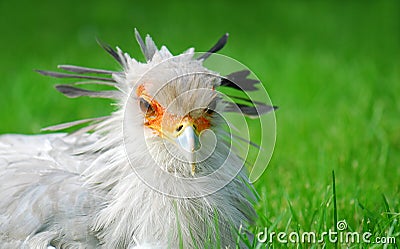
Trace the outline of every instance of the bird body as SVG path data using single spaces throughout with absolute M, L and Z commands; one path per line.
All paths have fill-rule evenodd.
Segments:
M 174 248 L 235 247 L 238 229 L 251 223 L 256 217 L 253 205 L 255 198 L 254 190 L 248 182 L 242 159 L 233 152 L 224 136 L 223 120 L 218 114 L 232 109 L 232 104 L 222 100 L 215 89 L 224 84 L 228 86 L 233 83 L 206 68 L 201 64 L 212 53 L 219 49 L 226 41 L 226 35 L 203 57 L 195 59 L 193 48 L 175 57 L 163 46 L 159 51 L 149 36 L 143 41 L 136 30 L 136 36 L 147 61 L 140 63 L 118 49 L 114 50 L 107 46 L 102 45 L 122 66 L 121 72 L 62 65 L 60 68 L 77 74 L 69 74 L 41 71 L 40 73 L 54 77 L 88 79 L 94 84 L 112 85 L 115 90 L 91 91 L 68 85 L 57 85 L 56 89 L 71 98 L 83 96 L 109 98 L 114 99 L 118 108 L 110 116 L 91 119 L 53 126 L 47 129 L 54 131 L 85 123 L 89 124 L 73 133 L 56 133 L 41 135 L 1 135 L 0 141 L 0 248 Z M 257 107 L 239 105 L 238 111 L 254 113 L 255 107 L 263 113 L 272 109 L 257 103 Z M 246 74 L 236 74 L 242 81 L 239 85 L 246 82 Z M 111 77 L 85 76 L 88 72 Z
M 68 240 L 72 248 L 79 248 L 80 243 L 96 245 L 96 239 L 91 231 L 88 221 L 96 213 L 94 209 L 102 202 L 101 198 L 85 185 L 84 180 L 79 174 L 91 159 L 85 156 L 78 157 L 74 156 L 73 148 L 77 148 L 84 143 L 94 142 L 88 137 L 82 142 L 73 137 L 69 137 L 64 134 L 53 134 L 51 135 L 34 135 L 30 136 L 20 135 L 6 135 L 0 136 L 0 170 L 1 189 L 0 216 L 0 248 L 46 248 L 54 238 L 59 237 L 60 231 L 69 231 L 65 234 L 64 240 Z

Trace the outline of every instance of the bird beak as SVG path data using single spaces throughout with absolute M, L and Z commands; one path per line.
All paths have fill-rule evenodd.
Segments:
M 183 127 L 181 131 L 176 138 L 177 145 L 182 149 L 185 155 L 191 166 L 191 171 L 192 177 L 195 173 L 196 169 L 196 163 L 195 152 L 200 148 L 200 144 L 198 135 L 197 135 L 193 126 L 191 123 L 187 122 L 187 123 L 183 124 Z

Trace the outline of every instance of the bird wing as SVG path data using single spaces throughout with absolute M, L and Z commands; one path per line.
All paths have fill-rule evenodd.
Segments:
M 90 234 L 91 216 L 101 201 L 101 195 L 86 187 L 81 172 L 90 164 L 90 157 L 81 158 L 77 150 L 88 144 L 93 143 L 95 139 L 89 136 L 69 136 L 65 134 L 53 134 L 49 135 L 0 135 L 0 244 L 24 243 L 31 248 L 37 248 L 34 246 L 53 245 L 78 245 L 82 243 L 96 245 L 97 241 L 94 235 Z

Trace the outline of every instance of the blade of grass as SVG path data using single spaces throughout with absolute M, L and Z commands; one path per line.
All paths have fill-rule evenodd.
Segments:
M 179 244 L 179 248 L 182 249 L 185 247 L 183 245 L 182 230 L 181 226 L 178 215 L 178 210 L 176 201 L 173 201 L 176 215 L 176 219 L 178 232 Z
M 217 234 L 215 234 L 216 248 L 221 248 L 220 234 L 219 223 L 219 219 L 218 212 L 215 208 L 214 210 L 214 222 L 215 230 Z
M 333 209 L 334 219 L 334 231 L 337 235 L 337 225 L 338 221 L 337 210 L 336 190 L 335 177 L 335 173 L 333 169 L 332 171 L 332 176 L 333 200 L 333 205 L 334 211 Z M 338 247 L 338 244 L 336 240 L 335 242 L 335 249 L 339 248 Z
M 390 219 L 391 217 L 389 205 L 386 197 L 383 193 L 382 196 L 383 199 L 386 212 L 387 218 Z

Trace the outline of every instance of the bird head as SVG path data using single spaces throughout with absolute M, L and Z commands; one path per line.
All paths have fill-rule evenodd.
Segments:
M 146 130 L 144 133 L 147 140 L 153 140 L 152 146 L 157 146 L 157 141 L 162 150 L 169 148 L 169 151 L 175 159 L 179 154 L 183 155 L 190 167 L 191 175 L 195 175 L 196 169 L 196 154 L 201 150 L 200 137 L 205 131 L 213 129 L 212 128 L 216 106 L 218 99 L 213 86 L 216 83 L 211 81 L 206 76 L 202 75 L 193 75 L 189 76 L 183 76 L 169 82 L 160 89 L 152 94 L 147 90 L 152 88 L 151 83 L 139 85 L 134 93 L 137 100 L 137 106 L 143 116 L 143 126 Z M 165 142 L 175 147 L 175 150 L 169 146 L 165 146 Z

